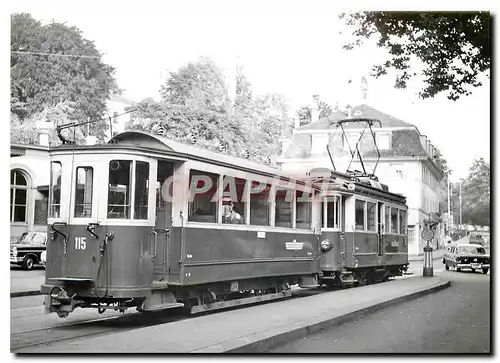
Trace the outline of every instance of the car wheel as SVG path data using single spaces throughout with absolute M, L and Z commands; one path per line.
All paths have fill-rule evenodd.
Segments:
M 445 270 L 449 271 L 447 270 L 449 270 L 449 265 L 447 264 L 445 264 Z
M 442 260 L 443 264 L 446 264 L 446 262 L 444 258 Z
M 488 268 L 483 268 L 482 270 L 483 274 L 487 274 L 489 270 Z
M 33 268 L 34 262 L 32 257 L 26 256 L 23 262 L 23 268 L 27 270 L 31 270 Z

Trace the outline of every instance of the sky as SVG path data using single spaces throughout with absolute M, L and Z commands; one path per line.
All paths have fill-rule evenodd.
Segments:
M 368 79 L 368 95 L 365 104 L 415 125 L 443 154 L 453 172 L 452 181 L 466 176 L 474 158 L 482 157 L 490 162 L 490 90 L 489 79 L 485 79 L 484 86 L 474 89 L 472 95 L 454 102 L 441 95 L 429 100 L 421 100 L 416 95 L 422 84 L 419 79 L 412 81 L 406 90 L 394 89 L 394 74 L 376 79 L 368 76 L 373 65 L 386 59 L 387 52 L 370 43 L 354 51 L 345 51 L 340 47 L 349 37 L 349 31 L 338 17 L 339 12 L 351 9 L 334 7 L 326 2 L 314 1 L 233 2 L 223 1 L 143 1 L 135 3 L 91 0 L 86 2 L 36 1 L 18 1 L 10 5 L 10 12 L 27 12 L 45 24 L 53 19 L 79 28 L 87 39 L 94 41 L 96 46 L 104 55 L 104 61 L 115 67 L 118 85 L 125 90 L 124 96 L 136 101 L 149 97 L 158 99 L 160 86 L 164 83 L 169 71 L 175 71 L 181 66 L 202 56 L 209 56 L 220 66 L 228 77 L 233 77 L 238 65 L 242 67 L 253 88 L 254 94 L 277 92 L 283 94 L 294 109 L 312 102 L 312 94 L 319 94 L 321 99 L 332 104 L 359 103 L 361 93 L 359 85 L 362 75 Z M 348 87 L 348 78 L 354 81 Z

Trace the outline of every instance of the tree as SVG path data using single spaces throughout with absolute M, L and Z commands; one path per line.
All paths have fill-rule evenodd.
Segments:
M 474 160 L 474 161 L 470 169 L 468 177 L 463 181 L 462 188 L 462 222 L 475 225 L 490 225 L 490 165 L 482 158 Z
M 253 121 L 252 133 L 249 139 L 249 145 L 253 151 L 263 156 L 270 156 L 277 155 L 279 150 L 280 145 L 279 140 L 288 129 L 292 129 L 293 121 L 288 118 L 288 106 L 284 96 L 276 93 L 269 93 L 262 96 L 258 96 L 255 100 L 255 117 Z
M 114 76 L 114 68 L 104 63 L 101 54 L 96 48 L 93 42 L 84 38 L 78 28 L 55 22 L 45 25 L 34 19 L 29 14 L 21 13 L 11 15 L 11 110 L 22 121 L 60 103 L 69 102 L 74 105 L 74 111 L 71 115 L 73 120 L 84 121 L 101 118 L 106 109 L 106 101 L 113 92 L 119 92 Z M 105 123 L 98 123 L 90 127 L 101 139 L 107 127 Z
M 222 71 L 218 68 L 213 60 L 205 57 L 201 57 L 195 62 L 191 62 L 181 68 L 176 72 L 171 72 L 169 77 L 165 84 L 161 86 L 160 93 L 164 101 L 171 104 L 188 105 L 196 106 L 215 111 L 222 111 L 226 109 L 229 100 L 227 86 Z
M 314 102 L 315 102 L 319 112 L 319 117 L 320 119 L 329 117 L 334 111 L 334 110 L 338 110 L 338 104 L 335 109 L 327 103 L 319 99 L 319 95 L 313 95 Z M 312 110 L 310 106 L 303 106 L 297 111 L 297 115 L 300 121 L 301 126 L 311 123 L 312 119 Z
M 69 123 L 75 110 L 72 104 L 67 102 L 63 102 L 51 107 L 46 107 L 43 111 L 30 116 L 21 121 L 19 117 L 15 114 L 11 114 L 11 129 L 10 127 L 11 142 L 22 144 L 39 144 L 39 131 L 37 127 L 37 122 L 45 122 L 53 127 L 49 129 L 49 141 L 50 145 L 59 145 L 62 143 L 57 134 L 55 127 L 64 124 Z M 76 127 L 63 130 L 60 132 L 66 140 L 74 141 L 79 144 L 84 143 L 85 139 L 81 128 Z
M 387 74 L 388 69 L 395 69 L 397 73 L 395 87 L 405 88 L 408 80 L 417 73 L 411 71 L 410 60 L 417 59 L 425 65 L 423 72 L 425 86 L 418 94 L 423 99 L 433 97 L 441 92 L 446 92 L 449 99 L 456 100 L 462 95 L 471 95 L 470 87 L 482 86 L 479 77 L 482 73 L 489 75 L 491 57 L 491 16 L 489 12 L 462 12 L 458 13 L 442 12 L 362 12 L 346 15 L 342 13 L 341 18 L 345 18 L 347 24 L 354 27 L 355 40 L 344 46 L 344 49 L 351 49 L 362 44 L 363 39 L 378 36 L 377 45 L 388 49 L 391 59 L 380 65 L 374 66 L 372 75 L 376 77 Z

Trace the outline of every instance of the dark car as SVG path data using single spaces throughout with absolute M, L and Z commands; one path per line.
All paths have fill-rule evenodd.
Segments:
M 10 249 L 10 263 L 23 266 L 24 269 L 31 270 L 35 264 L 41 263 L 41 256 L 42 252 L 46 251 L 47 233 L 43 232 L 25 232 L 18 240 L 11 244 Z

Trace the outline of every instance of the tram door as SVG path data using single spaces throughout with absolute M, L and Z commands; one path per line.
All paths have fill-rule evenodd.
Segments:
M 379 264 L 380 266 L 382 260 L 381 255 L 382 257 L 384 253 L 383 248 L 384 244 L 384 240 L 383 237 L 385 232 L 384 229 L 384 216 L 383 214 L 385 209 L 384 207 L 384 203 L 377 203 L 377 214 L 378 238 L 378 256 Z
M 169 264 L 171 248 L 172 204 L 172 199 L 165 195 L 168 191 L 163 188 L 165 181 L 172 177 L 174 168 L 174 162 L 163 160 L 158 160 L 157 180 L 156 199 L 156 218 L 155 227 L 153 233 L 153 238 L 155 239 L 154 262 L 154 268 L 153 279 L 157 281 L 168 281 L 169 269 Z

